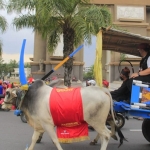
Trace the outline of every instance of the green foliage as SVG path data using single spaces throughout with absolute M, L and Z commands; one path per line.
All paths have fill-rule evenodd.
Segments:
M 3 45 L 0 39 L 0 57 L 2 54 L 2 47 Z
M 4 32 L 5 31 L 7 27 L 7 23 L 6 19 L 2 16 L 0 14 L 0 32 Z M 5 8 L 5 4 L 3 0 L 0 0 L 0 9 L 4 9 Z M 2 43 L 0 39 L 0 57 L 2 54 Z
M 7 65 L 7 71 L 9 72 L 13 72 L 14 70 L 14 68 L 18 68 L 18 62 L 15 60 L 10 60 L 10 61 Z
M 10 60 L 10 62 L 8 63 L 4 63 L 4 61 L 1 57 L 0 62 L 0 77 L 2 73 L 4 70 L 4 72 L 6 76 L 9 72 L 10 73 L 14 71 L 14 68 L 18 68 L 19 66 L 18 62 L 15 60 Z M 25 63 L 25 68 L 30 68 L 31 67 L 29 63 Z
M 88 72 L 83 74 L 83 79 L 85 80 L 90 79 L 94 79 L 94 66 L 91 66 L 91 68 Z
M 30 13 L 30 12 L 35 10 L 36 6 L 36 4 L 38 0 L 9 0 L 8 3 L 7 8 L 8 12 L 13 12 L 14 11 L 18 13 L 18 14 L 22 13 L 23 10 L 25 12 L 26 11 Z
M 19 17 L 14 18 L 13 23 L 17 29 L 21 29 L 25 27 L 31 27 L 35 30 L 38 30 L 44 37 L 48 38 L 48 42 L 49 50 L 52 51 L 55 49 L 58 44 L 60 40 L 60 36 L 61 34 L 65 35 L 64 28 L 72 29 L 72 30 L 74 34 L 74 41 L 73 45 L 76 46 L 80 44 L 83 40 L 84 38 L 87 43 L 91 43 L 91 35 L 96 35 L 101 27 L 108 27 L 111 23 L 111 16 L 109 11 L 107 7 L 105 6 L 98 6 L 89 4 L 89 0 L 46 0 L 42 1 L 34 0 L 9 0 L 8 9 L 9 12 L 15 11 L 20 13 L 24 10 L 25 10 L 29 13 L 20 14 Z M 36 14 L 32 13 L 33 11 L 37 13 Z
M 17 64 L 16 60 L 10 60 L 10 62 L 8 63 L 4 63 L 4 60 L 2 59 L 0 59 L 0 77 L 3 71 L 4 72 L 6 76 L 9 72 L 10 73 L 14 71 L 14 68 L 18 68 L 18 62 Z
M 7 23 L 6 19 L 2 16 L 0 14 L 0 30 L 1 32 L 5 31 L 7 27 Z M 4 1 L 5 0 L 0 0 L 0 9 L 5 9 L 6 5 Z
M 125 60 L 126 58 L 126 54 L 122 53 L 120 53 L 120 60 Z
M 7 23 L 6 19 L 2 16 L 0 16 L 0 28 L 1 32 L 5 31 L 7 27 Z
M 47 37 L 48 37 L 49 50 L 52 51 L 55 49 L 60 39 L 59 39 L 61 34 L 63 34 L 63 37 L 67 36 L 68 32 L 65 31 L 67 31 L 72 32 L 72 36 L 74 36 L 73 46 L 77 46 L 85 40 L 86 43 L 90 44 L 91 42 L 91 35 L 96 35 L 101 27 L 106 27 L 110 25 L 111 23 L 111 16 L 109 11 L 107 7 L 105 6 L 101 6 L 91 5 L 86 2 L 84 2 L 81 0 L 71 0 L 73 1 L 67 0 L 59 0 L 53 1 L 52 5 L 51 3 L 48 4 L 49 0 L 45 0 L 45 6 L 44 3 L 40 3 L 40 8 L 41 8 L 38 13 L 38 19 L 43 21 L 42 22 L 42 28 L 37 27 L 37 28 L 41 33 Z M 65 48 L 65 44 L 70 44 L 68 43 L 64 43 L 64 50 Z
M 5 73 L 6 69 L 6 63 L 4 63 L 4 61 L 1 57 L 0 59 L 0 75 L 1 77 L 3 70 Z
M 109 9 L 105 6 L 100 6 L 92 5 L 89 0 L 33 0 L 9 0 L 8 9 L 9 12 L 15 11 L 19 13 L 19 17 L 14 18 L 13 24 L 18 30 L 26 27 L 30 28 L 32 27 L 34 31 L 38 31 L 47 41 L 48 50 L 53 53 L 60 40 L 60 35 L 63 35 L 63 40 L 64 44 L 63 51 L 64 58 L 73 52 L 74 48 L 80 45 L 84 39 L 86 43 L 90 44 L 92 36 L 97 34 L 101 27 L 107 27 L 112 25 L 111 17 Z M 64 83 L 66 86 L 70 86 L 71 73 L 73 64 L 73 59 L 71 59 L 64 64 Z
M 31 68 L 31 67 L 30 63 L 25 63 L 24 66 L 26 68 Z

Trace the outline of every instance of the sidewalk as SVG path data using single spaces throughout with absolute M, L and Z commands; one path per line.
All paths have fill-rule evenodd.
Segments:
M 109 90 L 112 91 L 116 90 L 117 89 L 121 86 L 122 82 L 123 81 L 114 81 L 111 83 L 109 83 Z
M 114 81 L 111 83 L 109 83 L 109 88 L 107 88 L 111 91 L 113 91 L 117 89 L 121 86 L 122 82 L 123 81 Z M 86 86 L 86 83 L 84 82 L 82 82 L 83 86 Z

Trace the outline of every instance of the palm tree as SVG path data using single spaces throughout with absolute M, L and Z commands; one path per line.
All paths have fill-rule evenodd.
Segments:
M 42 1 L 34 0 L 10 0 L 9 10 L 15 10 L 20 11 L 23 9 L 27 9 L 30 11 L 34 9 L 36 10 L 36 15 L 30 14 L 26 14 L 14 19 L 13 23 L 18 30 L 24 27 L 32 27 L 43 35 L 43 37 L 47 38 L 49 51 L 53 52 L 58 44 L 60 40 L 60 35 L 63 35 L 63 43 L 64 45 L 63 50 L 64 58 L 68 56 L 69 54 L 73 52 L 74 48 L 80 44 L 85 40 L 89 45 L 91 42 L 91 36 L 96 35 L 101 27 L 108 27 L 111 23 L 111 16 L 109 11 L 106 6 L 99 6 L 91 5 L 88 0 L 46 0 Z M 69 87 L 72 83 L 70 82 L 73 63 L 73 59 L 69 59 L 64 65 L 64 84 Z
M 3 32 L 5 31 L 7 27 L 7 23 L 6 19 L 2 16 L 0 14 L 0 31 Z M 3 0 L 0 0 L 0 9 L 4 9 L 5 8 L 5 4 L 4 4 Z M 0 40 L 0 57 L 2 54 L 2 43 Z

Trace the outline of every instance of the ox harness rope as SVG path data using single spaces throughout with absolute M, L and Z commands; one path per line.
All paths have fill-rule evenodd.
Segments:
M 27 92 L 28 91 L 22 90 L 21 90 L 17 92 L 17 98 L 20 102 L 18 105 L 17 109 L 21 110 L 22 103 L 25 96 Z M 16 104 L 16 106 L 17 106 L 17 105 Z
M 16 99 L 17 97 L 16 103 L 16 107 L 17 107 L 15 111 L 14 110 L 14 114 L 17 116 L 20 116 L 21 115 L 23 111 L 21 109 L 22 103 L 27 92 L 26 90 L 21 90 L 17 92 L 17 96 Z M 17 100 L 18 100 L 18 101 L 17 102 Z

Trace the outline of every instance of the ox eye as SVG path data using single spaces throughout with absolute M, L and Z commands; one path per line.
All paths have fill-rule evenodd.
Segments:
M 10 96 L 10 92 L 6 91 L 6 95 L 9 97 Z
M 10 92 L 6 91 L 6 95 L 10 94 L 8 93 Z

